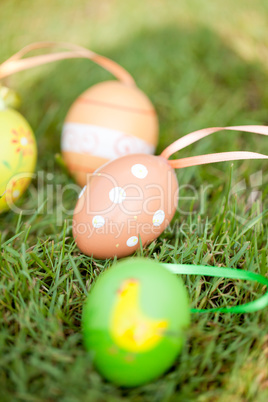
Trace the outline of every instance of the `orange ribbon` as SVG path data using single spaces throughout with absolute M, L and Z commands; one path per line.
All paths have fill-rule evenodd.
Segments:
M 132 76 L 122 67 L 112 60 L 100 55 L 80 46 L 63 42 L 37 42 L 25 47 L 0 65 L 0 79 L 21 71 L 45 64 L 60 60 L 76 58 L 85 58 L 91 60 L 104 68 L 125 84 L 131 86 L 135 86 L 135 82 Z M 63 48 L 69 51 L 64 51 L 30 57 L 23 59 L 25 55 L 34 50 L 42 49 L 47 48 L 51 49 L 56 48 Z
M 161 154 L 161 156 L 167 159 L 176 152 L 201 139 L 221 130 L 230 130 L 243 131 L 251 133 L 259 134 L 268 136 L 268 126 L 256 125 L 245 126 L 239 126 L 219 127 L 207 128 L 195 131 L 179 139 L 167 147 Z M 199 165 L 218 162 L 239 160 L 252 159 L 268 159 L 266 155 L 253 152 L 237 151 L 233 152 L 226 152 L 202 155 L 196 156 L 173 160 L 169 160 L 169 164 L 174 168 L 182 168 Z

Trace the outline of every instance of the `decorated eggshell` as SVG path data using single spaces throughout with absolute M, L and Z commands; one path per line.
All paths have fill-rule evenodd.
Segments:
M 144 93 L 135 86 L 128 86 L 118 81 L 106 81 L 93 86 L 82 94 L 72 105 L 67 115 L 63 129 L 61 142 L 63 157 L 70 171 L 74 176 L 77 182 L 83 187 L 87 181 L 87 173 L 92 172 L 108 161 L 112 160 L 127 154 L 136 153 L 154 154 L 158 138 L 158 121 L 153 105 Z
M 138 258 L 124 260 L 101 275 L 90 292 L 84 307 L 82 319 L 84 342 L 86 347 L 90 353 L 95 366 L 104 377 L 115 384 L 128 387 L 137 386 L 153 380 L 162 374 L 173 364 L 176 357 L 183 347 L 185 332 L 190 322 L 190 313 L 187 292 L 180 278 L 172 274 L 165 268 L 158 263 L 144 259 Z
M 10 208 L 14 203 L 23 193 L 29 184 L 36 165 L 37 150 L 35 138 L 31 128 L 23 116 L 13 109 L 0 110 L 0 198 L 0 213 Z
M 102 259 L 128 256 L 140 247 L 140 241 L 144 247 L 158 237 L 169 224 L 176 210 L 178 193 L 178 185 L 176 175 L 166 159 L 158 156 L 139 154 L 135 154 L 122 157 L 108 163 L 93 173 L 88 183 L 81 192 L 73 215 L 73 235 L 80 250 L 87 255 Z

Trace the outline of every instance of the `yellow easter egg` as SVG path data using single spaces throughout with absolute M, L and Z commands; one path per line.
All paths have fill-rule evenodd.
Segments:
M 13 208 L 15 201 L 19 199 L 26 189 L 30 182 L 36 165 L 37 153 L 37 148 L 35 138 L 31 128 L 28 123 L 22 115 L 13 109 L 8 108 L 0 110 L 0 213 Z
M 158 120 L 154 107 L 146 95 L 136 86 L 128 86 L 118 81 L 107 81 L 94 85 L 82 94 L 72 105 L 65 119 L 62 135 L 62 149 L 63 157 L 70 171 L 81 186 L 86 185 L 89 174 L 107 162 L 125 155 L 135 153 L 154 154 L 158 139 Z

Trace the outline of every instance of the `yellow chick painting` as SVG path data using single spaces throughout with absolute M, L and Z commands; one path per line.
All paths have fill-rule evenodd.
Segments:
M 144 352 L 156 346 L 161 339 L 164 331 L 168 326 L 168 320 L 154 319 L 149 317 L 144 314 L 139 303 L 140 299 L 140 282 L 136 279 L 128 279 L 123 282 L 121 287 L 118 292 L 111 316 L 110 328 L 111 336 L 119 347 L 134 353 Z

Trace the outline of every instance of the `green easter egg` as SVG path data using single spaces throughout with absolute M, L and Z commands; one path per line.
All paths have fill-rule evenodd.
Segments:
M 91 290 L 84 307 L 82 321 L 83 333 L 85 345 L 97 370 L 108 380 L 118 385 L 129 387 L 141 385 L 153 380 L 170 368 L 183 346 L 185 335 L 185 330 L 190 324 L 190 310 L 186 290 L 181 279 L 171 273 L 159 263 L 141 258 L 123 260 L 101 275 Z

